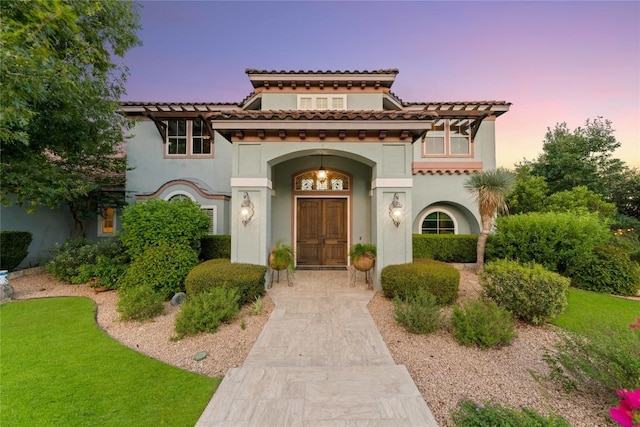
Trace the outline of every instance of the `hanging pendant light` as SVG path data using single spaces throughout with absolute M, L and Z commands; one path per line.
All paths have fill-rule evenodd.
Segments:
M 319 169 L 317 173 L 317 177 L 320 182 L 325 182 L 327 178 L 327 172 L 324 167 L 323 164 L 323 157 L 321 154 L 321 164 Z

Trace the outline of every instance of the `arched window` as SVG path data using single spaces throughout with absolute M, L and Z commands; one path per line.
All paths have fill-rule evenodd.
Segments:
M 348 191 L 350 182 L 348 176 L 339 172 L 331 170 L 326 170 L 322 169 L 323 173 L 319 171 L 311 171 L 300 174 L 295 177 L 295 189 L 298 191 Z
M 456 225 L 454 220 L 451 215 L 440 210 L 436 210 L 428 213 L 422 222 L 420 230 L 422 234 L 456 234 Z
M 180 190 L 172 192 L 165 197 L 165 200 L 170 201 L 189 199 L 195 202 L 195 198 L 190 194 L 187 192 L 181 191 Z

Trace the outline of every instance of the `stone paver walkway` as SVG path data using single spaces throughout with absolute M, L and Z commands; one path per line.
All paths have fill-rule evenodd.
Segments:
M 425 427 L 438 426 L 405 367 L 395 364 L 366 307 L 374 292 L 366 289 L 363 278 L 359 278 L 356 287 L 349 287 L 349 277 L 347 271 L 297 271 L 293 287 L 286 286 L 286 280 L 274 285 L 269 294 L 275 303 L 275 309 L 243 365 L 228 372 L 198 422 L 196 426 L 251 426 L 272 427 L 289 426 L 398 426 Z

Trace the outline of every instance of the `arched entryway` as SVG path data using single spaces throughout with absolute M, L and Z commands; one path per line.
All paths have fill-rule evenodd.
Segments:
M 346 267 L 348 263 L 348 250 L 351 239 L 351 229 L 352 175 L 342 171 L 322 167 L 318 169 L 304 170 L 294 175 L 292 185 L 293 205 L 294 238 L 298 268 L 337 268 Z

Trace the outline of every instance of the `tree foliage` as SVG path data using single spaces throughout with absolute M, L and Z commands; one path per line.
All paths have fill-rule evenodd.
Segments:
M 545 177 L 551 193 L 572 189 L 577 186 L 584 186 L 593 191 L 606 197 L 610 195 L 611 181 L 616 179 L 625 168 L 624 163 L 620 160 L 612 157 L 614 151 L 621 145 L 614 136 L 610 121 L 599 117 L 593 120 L 587 119 L 584 126 L 573 130 L 569 129 L 566 123 L 556 124 L 555 128 L 547 130 L 543 146 L 543 153 L 534 161 L 530 164 L 533 175 Z
M 555 212 L 596 213 L 603 221 L 613 221 L 617 213 L 616 206 L 612 203 L 605 202 L 600 195 L 588 189 L 584 186 L 578 186 L 570 190 L 560 191 L 549 196 L 544 203 L 543 211 L 550 212 Z
M 76 221 L 84 216 L 86 205 L 95 213 L 101 206 L 95 200 L 109 195 L 99 190 L 114 185 L 121 185 L 124 174 L 124 160 L 115 158 L 123 138 L 126 119 L 118 114 L 120 97 L 124 92 L 124 85 L 128 72 L 125 66 L 115 61 L 114 57 L 122 58 L 129 49 L 141 43 L 135 33 L 139 26 L 138 6 L 134 3 L 114 0 L 75 1 L 71 0 L 5 0 L 0 3 L 2 22 L 0 30 L 0 142 L 2 187 L 0 194 L 3 204 L 15 203 L 33 212 L 40 204 L 53 208 L 69 202 Z
M 515 214 L 542 211 L 544 206 L 545 200 L 548 194 L 548 186 L 545 178 L 541 176 L 536 176 L 532 174 L 530 165 L 522 164 L 516 166 L 516 173 L 514 190 L 507 198 L 507 205 L 511 214 Z

